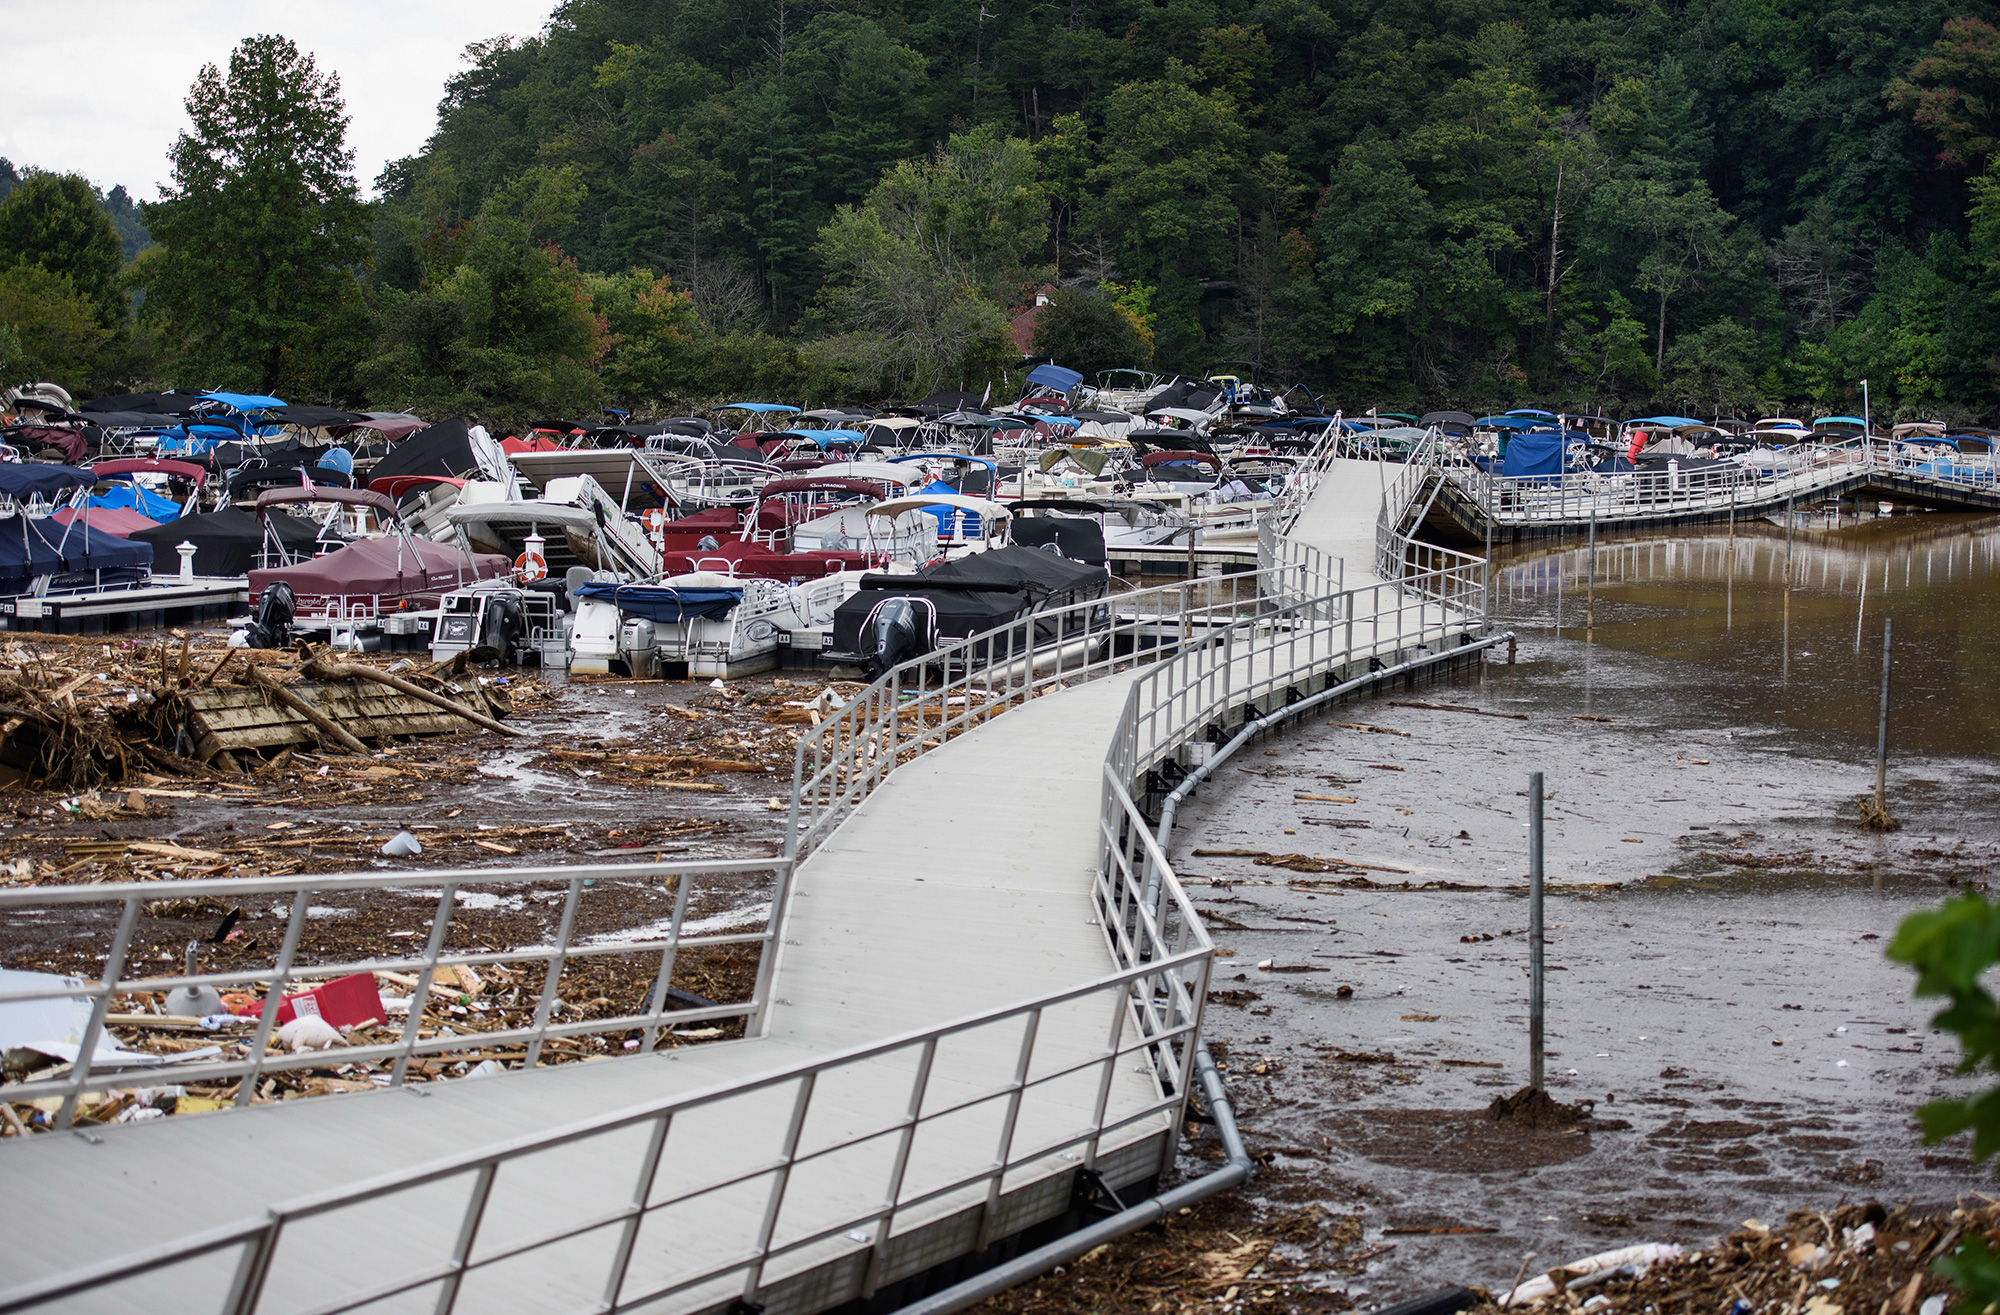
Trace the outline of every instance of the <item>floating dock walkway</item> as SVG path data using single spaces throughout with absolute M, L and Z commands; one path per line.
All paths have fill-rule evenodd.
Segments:
M 1474 544 L 1587 534 L 1594 521 L 1598 531 L 1711 524 L 1801 510 L 1836 497 L 1934 510 L 2000 512 L 2000 473 L 1986 457 L 1974 462 L 1947 461 L 1932 452 L 1880 441 L 1841 445 L 1781 457 L 1791 465 L 1760 470 L 1735 465 L 1612 474 L 1573 472 L 1557 477 L 1498 477 L 1466 465 L 1441 462 L 1433 441 L 1422 445 L 1410 464 L 1418 483 L 1393 527 L 1399 533 L 1440 542 Z
M 1196 1061 L 1212 948 L 1154 837 L 1150 807 L 1214 743 L 1258 717 L 1377 677 L 1482 660 L 1484 563 L 1381 534 L 1419 484 L 1398 467 L 1322 458 L 1264 526 L 1256 572 L 1166 585 L 1115 616 L 1096 602 L 982 637 L 990 662 L 898 667 L 801 740 L 788 853 L 766 861 L 202 881 L 187 886 L 291 897 L 293 914 L 278 971 L 320 977 L 369 965 L 290 965 L 301 925 L 328 890 L 393 888 L 439 901 L 429 946 L 400 964 L 427 985 L 440 966 L 511 958 L 441 950 L 456 891 L 533 879 L 569 891 L 554 944 L 512 952 L 550 970 L 525 1069 L 495 1076 L 7 1140 L 0 1165 L 17 1189 L 0 1196 L 0 1312 L 652 1311 L 793 1314 L 897 1307 L 1151 1192 L 1173 1163 Z M 646 1039 L 639 1055 L 536 1069 L 538 1048 L 604 1023 L 553 1023 L 549 1006 L 561 968 L 592 949 L 570 932 L 592 881 L 654 882 L 675 896 L 672 920 L 644 941 L 667 981 L 675 946 L 730 941 L 761 946 L 760 978 L 750 1003 L 706 1012 L 744 1017 L 745 1039 L 653 1050 L 659 1031 L 692 1015 L 653 1013 L 624 1022 Z M 123 963 L 136 911 L 159 886 L 0 890 L 0 918 L 95 902 L 124 919 L 106 941 L 105 981 L 89 985 L 95 1037 L 113 995 L 139 975 Z M 696 883 L 754 869 L 769 875 L 773 908 L 761 929 L 702 940 L 684 914 Z M 310 1063 L 252 1048 L 198 1070 L 253 1087 L 269 1067 Z M 134 1080 L 78 1067 L 67 1096 Z M 463 1040 L 411 1033 L 403 1055 L 434 1053 Z M 1168 606 L 1187 622 L 1179 643 L 1156 642 Z M 1117 630 L 1149 626 L 1144 663 Z M 1073 623 L 1076 644 L 1036 646 Z

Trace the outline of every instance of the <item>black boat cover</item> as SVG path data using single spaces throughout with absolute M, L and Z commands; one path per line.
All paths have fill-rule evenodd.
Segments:
M 401 476 L 436 476 L 450 478 L 464 477 L 474 473 L 477 465 L 471 450 L 468 425 L 463 418 L 451 418 L 434 424 L 412 435 L 390 451 L 368 473 L 369 483 Z
M 196 544 L 193 569 L 197 575 L 227 577 L 246 575 L 256 565 L 256 557 L 265 539 L 256 513 L 232 506 L 217 511 L 182 517 L 151 529 L 134 532 L 130 539 L 152 545 L 155 559 L 178 569 L 177 545 L 184 541 Z M 311 556 L 319 537 L 319 528 L 313 521 L 274 509 L 267 515 L 274 532 L 290 554 Z
M 1074 561 L 1103 568 L 1108 560 L 1103 525 L 1097 520 L 1076 516 L 1017 516 L 1009 522 L 1009 536 L 1012 544 L 1045 552 L 1052 551 Z
M 73 572 L 100 571 L 128 571 L 134 574 L 151 565 L 154 558 L 153 546 L 99 531 L 87 531 L 83 523 L 64 524 L 53 519 L 16 516 L 0 523 L 0 595 L 16 595 L 25 591 L 36 577 Z
M 1064 602 L 1100 596 L 1108 584 L 1108 574 L 1102 566 L 1091 566 L 1031 547 L 1007 546 L 969 554 L 932 565 L 912 575 L 867 575 L 861 580 L 861 588 L 930 593 L 935 590 L 1020 592 L 1037 605 L 1062 593 L 1074 596 L 1058 600 Z

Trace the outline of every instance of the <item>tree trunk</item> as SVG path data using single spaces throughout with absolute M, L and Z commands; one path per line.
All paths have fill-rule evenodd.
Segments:
M 1664 333 L 1667 304 L 1667 292 L 1663 289 L 1661 293 L 1659 311 L 1656 350 L 1656 373 L 1663 374 L 1664 346 Z
M 1559 262 L 1559 233 L 1561 214 L 1561 193 L 1565 161 L 1559 160 L 1558 174 L 1552 220 L 1550 253 L 1547 286 L 1545 337 L 1552 342 L 1555 316 L 1554 300 Z

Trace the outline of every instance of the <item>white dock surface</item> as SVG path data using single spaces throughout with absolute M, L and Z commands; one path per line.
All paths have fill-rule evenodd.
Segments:
M 777 970 L 767 1036 L 631 1058 L 92 1130 L 95 1143 L 69 1134 L 8 1141 L 0 1153 L 12 1191 L 0 1193 L 0 1288 L 63 1273 L 233 1221 L 262 1217 L 267 1206 L 674 1095 L 727 1084 L 827 1053 L 1060 991 L 1116 970 L 1091 904 L 1103 761 L 1132 679 L 1121 674 L 1032 700 L 898 770 L 801 866 Z M 326 1244 L 300 1247 L 299 1227 L 286 1232 L 260 1311 L 310 1310 L 447 1257 L 470 1182 L 464 1176 L 302 1225 Z M 637 1129 L 510 1162 L 499 1174 L 474 1257 L 534 1230 L 602 1215 L 628 1198 L 644 1135 Z M 784 1130 L 793 1086 L 743 1093 L 675 1121 L 653 1199 L 770 1156 Z M 763 1207 L 765 1178 L 652 1216 L 640 1233 L 626 1295 L 735 1250 Z M 598 1229 L 557 1250 L 473 1273 L 460 1295 L 461 1312 L 567 1310 L 595 1302 L 611 1230 Z M 1375 511 L 1393 469 L 1366 462 L 1336 462 L 1292 536 L 1348 560 L 1347 587 L 1373 582 Z M 905 1111 L 912 1056 L 862 1064 L 821 1081 L 802 1144 L 828 1144 L 858 1129 L 886 1128 Z M 893 1138 L 883 1137 L 802 1169 L 787 1192 L 780 1241 L 878 1199 Z M 128 1297 L 102 1290 L 53 1309 L 151 1312 L 219 1307 L 235 1265 L 235 1249 L 133 1282 Z M 997 1147 L 999 1105 L 990 1101 L 916 1137 L 903 1200 L 992 1160 Z M 1012 1074 L 1021 1025 L 995 1027 L 989 1045 L 953 1044 L 940 1049 L 929 1106 L 996 1087 Z M 1031 1089 L 1015 1139 L 1016 1153 L 1057 1145 L 1091 1123 L 1095 1075 Z M 1037 1070 L 1102 1052 L 1112 996 L 1046 1011 L 1037 1048 Z M 838 1235 L 770 1266 L 765 1283 L 867 1247 Z M 1136 1063 L 1118 1072 L 1110 1110 L 1136 1110 L 1158 1096 L 1152 1074 Z M 1106 1151 L 1171 1132 L 1157 1114 L 1106 1138 Z M 1074 1170 L 1075 1160 L 1054 1154 L 1009 1176 L 1008 1186 Z M 898 1215 L 897 1233 L 973 1203 L 945 1199 Z M 677 1310 L 707 1305 L 735 1294 L 715 1288 L 670 1304 Z M 435 1288 L 380 1307 L 430 1309 Z

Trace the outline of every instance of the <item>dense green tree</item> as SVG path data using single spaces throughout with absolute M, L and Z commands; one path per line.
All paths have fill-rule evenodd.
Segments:
M 902 163 L 889 171 L 861 205 L 840 207 L 819 234 L 816 251 L 830 273 L 822 311 L 827 326 L 848 337 L 847 356 L 875 360 L 885 381 L 922 395 L 952 380 L 993 376 L 1004 356 L 1005 304 L 1046 272 L 1029 264 L 1041 251 L 1045 205 L 1028 144 L 982 128 L 954 138 L 926 161 Z
M 192 128 L 179 136 L 170 153 L 174 178 L 159 202 L 143 207 L 145 222 L 163 251 L 147 270 L 145 307 L 179 357 L 173 373 L 182 380 L 282 392 L 310 384 L 318 340 L 336 309 L 356 297 L 355 269 L 367 256 L 369 231 L 354 179 L 338 79 L 280 35 L 244 39 L 231 54 L 226 74 L 214 64 L 205 65 L 185 102 Z
M 1173 59 L 1165 79 L 1121 85 L 1106 98 L 1102 161 L 1089 175 L 1094 191 L 1084 207 L 1084 226 L 1113 240 L 1128 271 L 1156 276 L 1171 271 L 1200 276 L 1226 264 L 1237 210 L 1235 196 L 1247 138 L 1234 98 L 1225 91 L 1199 89 L 1194 72 Z
M 1962 17 L 1945 22 L 1943 36 L 1933 45 L 1932 52 L 1887 86 L 1884 93 L 1893 106 L 1912 115 L 1916 122 L 1933 133 L 1944 146 L 1939 158 L 1958 166 L 1977 168 L 1991 155 L 2000 136 L 2000 29 L 1978 17 Z
M 520 222 L 571 257 L 597 311 L 617 321 L 633 269 L 657 271 L 695 321 L 645 375 L 619 376 L 622 329 L 587 372 L 619 398 L 644 389 L 733 391 L 734 369 L 773 392 L 887 392 L 990 368 L 988 329 L 1041 280 L 1143 296 L 1162 365 L 1198 370 L 1219 356 L 1260 359 L 1276 383 L 1300 378 L 1337 403 L 1663 407 L 1676 397 L 1746 407 L 1745 372 L 1774 404 L 1848 407 L 1845 391 L 1865 372 L 1890 405 L 2000 411 L 2000 384 L 1963 309 L 2000 291 L 2000 208 L 1985 170 L 2000 135 L 2000 0 L 1488 0 L 1420 5 L 1394 0 L 1078 0 L 1061 8 L 1016 0 L 801 9 L 784 0 L 564 0 L 541 33 L 472 46 L 423 153 L 383 171 L 368 299 L 328 298 L 342 324 L 379 309 L 399 343 L 468 332 L 445 291 L 475 244 L 496 240 L 487 206 L 529 176 L 569 178 L 580 193 L 559 226 Z M 968 203 L 955 223 L 933 193 L 937 153 L 979 133 L 1033 156 L 1034 188 L 1014 192 L 1003 217 Z M 330 380 L 346 368 L 325 342 L 291 354 Z M 175 366 L 188 376 L 208 369 L 197 352 Z
M 8 332 L 10 354 L 5 363 L 5 385 L 34 380 L 87 383 L 95 371 L 99 353 L 112 335 L 101 323 L 98 305 L 82 293 L 67 274 L 54 273 L 36 264 L 18 263 L 0 268 L 0 326 Z
M 75 294 L 91 303 L 93 316 L 108 329 L 124 318 L 124 304 L 115 284 L 122 260 L 121 242 L 92 185 L 79 175 L 32 171 L 0 204 L 0 264 L 23 263 L 68 279 Z
M 1102 370 L 1139 367 L 1149 364 L 1150 353 L 1134 317 L 1103 294 L 1065 288 L 1050 295 L 1037 320 L 1030 354 L 1058 362 L 1083 373 L 1086 379 L 1094 379 Z
M 599 406 L 603 389 L 595 369 L 613 343 L 606 318 L 594 305 L 579 263 L 548 242 L 536 240 L 536 231 L 568 223 L 583 194 L 565 170 L 532 171 L 494 195 L 478 218 L 460 228 L 415 293 L 382 292 L 382 333 L 374 354 L 356 369 L 372 395 L 432 413 L 466 413 L 505 423 L 554 414 L 580 414 Z M 646 312 L 625 307 L 637 319 Z
M 129 262 L 151 243 L 151 237 L 144 225 L 138 207 L 123 185 L 114 185 L 104 198 L 103 208 L 119 238 L 123 259 Z

